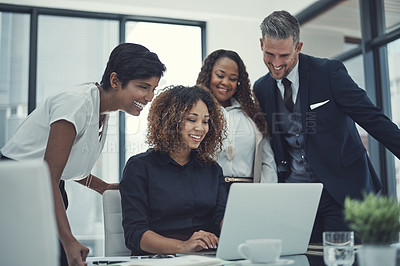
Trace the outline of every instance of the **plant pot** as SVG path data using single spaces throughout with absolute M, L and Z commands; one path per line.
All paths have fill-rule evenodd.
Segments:
M 359 248 L 357 252 L 358 264 L 360 266 L 378 266 L 382 265 L 387 266 L 396 266 L 397 256 L 397 247 L 387 245 L 364 245 Z

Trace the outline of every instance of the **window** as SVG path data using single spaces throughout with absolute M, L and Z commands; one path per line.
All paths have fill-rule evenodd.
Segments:
M 361 44 L 361 30 L 360 21 L 359 0 L 349 0 L 347 1 L 341 1 L 325 12 L 321 13 L 313 19 L 301 25 L 301 39 L 304 43 L 303 50 L 306 54 L 322 57 L 332 58 L 356 47 Z
M 156 98 L 158 92 L 170 85 L 195 85 L 198 74 L 202 64 L 201 28 L 197 26 L 176 25 L 144 22 L 128 22 L 126 25 L 126 40 L 129 42 L 136 42 L 142 44 L 158 55 L 160 59 L 166 66 L 167 70 L 163 78 L 162 78 L 156 91 Z M 129 115 L 126 116 L 126 161 L 133 155 L 147 150 L 148 146 L 145 142 L 146 138 L 147 121 L 147 117 L 150 105 L 149 103 L 137 118 Z
M 202 62 L 202 35 L 203 22 L 166 19 L 157 18 L 157 23 L 136 21 L 130 16 L 115 14 L 107 14 L 9 5 L 2 5 L 0 15 L 0 148 L 4 145 L 27 115 L 28 110 L 42 103 L 49 95 L 83 83 L 100 81 L 111 51 L 122 40 L 142 44 L 157 54 L 168 69 L 165 76 L 160 82 L 158 90 L 173 84 L 194 85 Z M 119 182 L 121 167 L 120 156 L 125 153 L 127 157 L 146 150 L 145 140 L 148 106 L 140 117 L 126 116 L 126 131 L 123 124 L 119 124 L 120 119 L 118 111 L 110 115 L 107 138 L 103 151 L 92 173 L 110 183 Z M 69 199 L 69 207 L 67 213 L 73 233 L 80 242 L 90 248 L 89 256 L 103 256 L 103 219 L 101 195 L 75 182 L 66 182 Z M 126 132 L 128 146 L 120 148 L 120 131 Z M 126 29 L 125 36 L 119 36 L 122 28 Z
M 384 0 L 385 17 L 386 27 L 386 31 L 389 32 L 400 27 L 400 1 L 396 0 Z
M 51 94 L 83 83 L 100 81 L 106 65 L 110 52 L 119 42 L 119 22 L 115 20 L 97 19 L 78 17 L 39 15 L 38 26 L 37 99 L 38 105 Z M 168 69 L 165 76 L 160 82 L 158 91 L 168 85 L 175 84 L 194 85 L 202 62 L 202 51 L 201 28 L 197 26 L 192 26 L 130 21 L 126 23 L 126 41 L 142 44 L 157 54 Z M 73 233 L 81 243 L 91 248 L 89 256 L 103 256 L 103 226 L 101 196 L 97 193 L 75 182 L 66 182 L 69 199 L 69 206 L 67 213 Z M 112 113 L 110 117 L 106 143 L 103 151 L 92 173 L 106 181 L 114 183 L 120 180 L 119 158 L 120 150 L 126 148 L 126 158 L 146 150 L 145 140 L 148 106 L 139 117 L 126 116 L 126 135 L 127 143 L 126 147 L 119 147 L 119 130 L 120 130 L 118 112 Z
M 389 43 L 387 47 L 388 53 L 389 74 L 390 82 L 390 91 L 392 112 L 392 121 L 400 127 L 400 104 L 399 106 L 400 100 L 400 71 L 399 73 L 400 66 L 400 62 L 396 59 L 400 58 L 400 39 L 396 40 L 396 41 Z M 400 160 L 395 157 L 395 164 L 397 191 L 397 195 L 400 201 Z
M 119 28 L 119 21 L 45 15 L 40 15 L 38 23 L 38 53 L 37 76 L 37 104 L 41 103 L 50 95 L 61 90 L 66 90 L 77 85 L 89 82 L 100 82 L 110 53 L 119 42 L 118 32 Z M 68 193 L 69 203 L 67 213 L 73 233 L 80 242 L 89 247 L 91 251 L 90 255 L 102 255 L 103 245 L 103 233 L 101 195 L 75 182 L 66 182 L 66 189 Z M 118 182 L 119 178 L 118 159 L 118 134 L 117 113 L 113 113 L 110 117 L 106 142 L 102 154 L 91 173 L 108 182 Z
M 4 146 L 7 141 L 14 133 L 16 129 L 27 116 L 28 93 L 29 43 L 30 16 L 26 14 L 11 13 L 5 12 L 0 12 L 0 77 L 0 147 Z
M 118 29 L 119 25 L 118 21 L 102 20 L 80 18 L 60 17 L 56 16 L 40 15 L 38 29 L 38 55 L 37 78 L 37 105 L 41 102 L 50 94 L 87 82 L 100 81 L 108 59 L 109 54 L 114 47 L 119 43 Z
M 303 52 L 322 57 L 333 58 L 344 61 L 352 77 L 362 88 L 367 90 L 372 101 L 377 103 L 378 107 L 386 114 L 391 114 L 393 122 L 400 126 L 398 103 L 400 99 L 399 85 L 400 81 L 398 60 L 400 47 L 399 43 L 400 31 L 400 2 L 396 0 L 351 0 L 345 1 L 318 1 L 309 8 L 301 12 L 298 16 L 302 22 L 303 38 L 304 43 Z M 361 138 L 369 153 L 372 162 L 383 183 L 382 193 L 393 196 L 397 194 L 400 200 L 400 163 L 397 158 L 393 158 L 390 152 L 382 150 L 376 141 L 368 137 L 369 141 L 366 141 L 367 133 L 359 127 Z M 362 74 L 357 78 L 357 73 Z
M 344 62 L 345 66 L 353 80 L 357 83 L 359 87 L 365 90 L 365 82 L 364 71 L 363 67 L 359 67 L 364 65 L 362 56 L 358 56 Z M 362 128 L 357 124 L 356 125 L 358 130 L 362 141 L 368 153 L 368 138 L 369 134 Z

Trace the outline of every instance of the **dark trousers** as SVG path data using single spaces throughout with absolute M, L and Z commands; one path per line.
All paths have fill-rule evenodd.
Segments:
M 344 220 L 344 210 L 343 206 L 336 201 L 325 189 L 323 189 L 315 220 L 310 240 L 310 243 L 322 243 L 322 233 L 326 231 L 350 231 L 350 230 L 347 224 Z
M 66 210 L 68 206 L 68 199 L 67 194 L 65 190 L 65 182 L 62 180 L 60 180 L 59 187 L 62 197 L 64 203 L 65 209 Z M 68 266 L 68 264 L 65 252 L 61 242 L 59 242 L 60 250 L 60 266 Z M 5 156 L 0 153 L 0 160 L 13 160 Z
M 61 180 L 60 179 L 59 187 L 63 200 L 65 208 L 66 211 L 68 207 L 68 199 L 67 194 L 65 188 L 65 181 Z M 60 266 L 68 266 L 68 263 L 65 251 L 61 243 L 62 242 L 58 242 L 60 243 Z

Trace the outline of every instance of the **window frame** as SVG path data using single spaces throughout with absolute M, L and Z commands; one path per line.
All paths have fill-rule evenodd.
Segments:
M 390 118 L 392 117 L 391 112 L 390 85 L 388 66 L 387 44 L 395 40 L 400 39 L 400 26 L 386 33 L 385 11 L 384 8 L 384 0 L 359 0 L 361 27 L 362 36 L 361 45 L 352 49 L 333 58 L 343 62 L 360 55 L 363 55 L 366 90 L 371 100 L 378 107 Z M 368 137 L 369 143 L 370 157 L 375 169 L 380 177 L 383 185 L 382 192 L 383 194 L 397 197 L 394 155 L 387 150 L 384 146 L 370 136 Z M 336 5 L 340 4 L 343 0 L 329 0 L 317 2 L 296 16 L 300 23 L 303 24 L 310 21 Z
M 125 31 L 126 23 L 131 21 L 138 22 L 147 22 L 169 24 L 189 26 L 196 26 L 200 28 L 201 34 L 202 59 L 204 59 L 206 55 L 206 22 L 202 21 L 190 20 L 151 16 L 147 16 L 131 15 L 112 13 L 81 11 L 66 9 L 49 8 L 30 6 L 24 6 L 8 4 L 0 4 L 0 12 L 20 13 L 29 14 L 30 16 L 30 31 L 29 66 L 28 101 L 28 114 L 32 112 L 36 107 L 37 83 L 37 76 L 38 28 L 39 15 L 45 15 L 71 17 L 75 17 L 91 19 L 102 19 L 119 21 L 119 42 L 121 43 L 125 42 Z M 125 114 L 120 111 L 118 119 L 119 125 L 119 147 L 125 147 Z M 120 177 L 122 176 L 122 172 L 125 165 L 125 148 L 119 148 L 119 169 Z

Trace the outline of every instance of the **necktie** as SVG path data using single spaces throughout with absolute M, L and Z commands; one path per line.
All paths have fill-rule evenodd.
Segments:
M 284 86 L 284 104 L 289 111 L 293 113 L 294 103 L 292 99 L 292 92 L 291 83 L 287 78 L 283 78 L 282 81 L 282 82 Z

